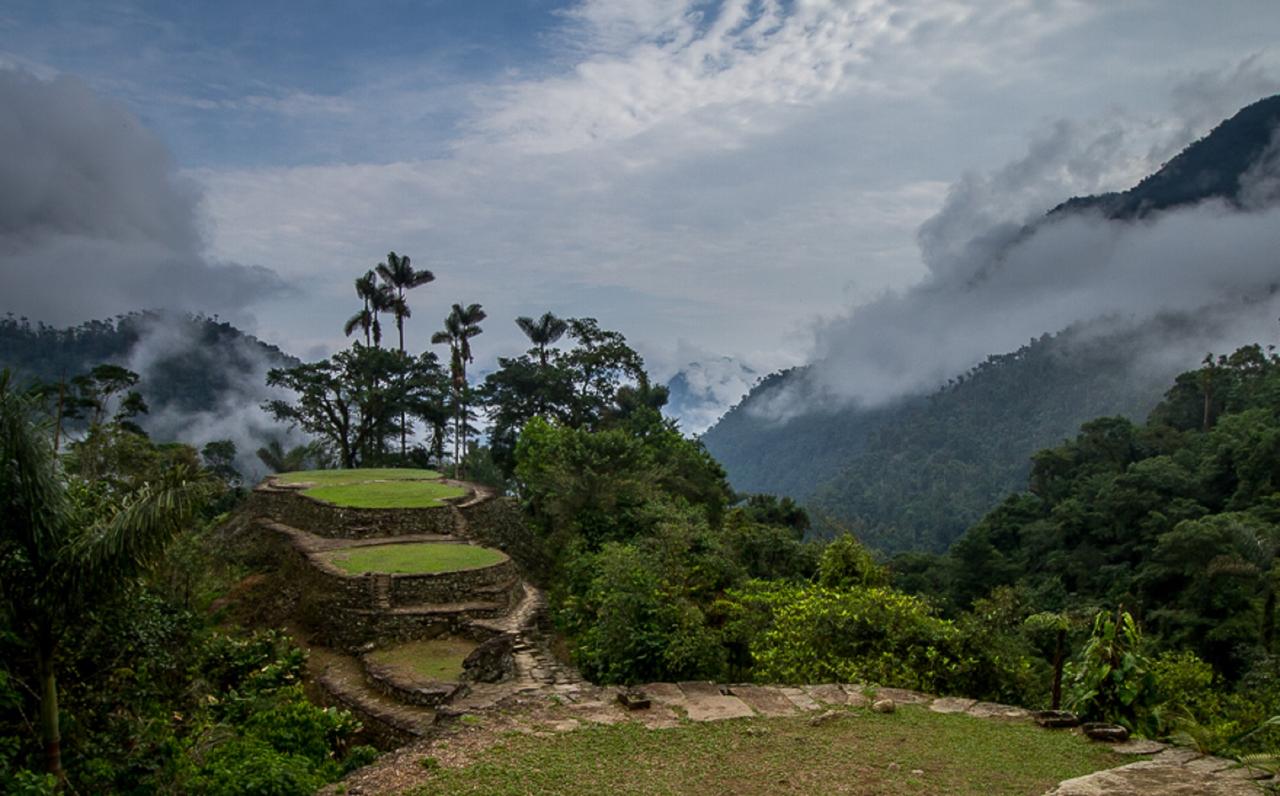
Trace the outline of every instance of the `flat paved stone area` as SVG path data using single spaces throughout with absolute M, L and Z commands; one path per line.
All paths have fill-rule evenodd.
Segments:
M 798 709 L 794 703 L 776 690 L 755 685 L 732 686 L 731 692 L 762 716 L 780 717 L 798 714 Z

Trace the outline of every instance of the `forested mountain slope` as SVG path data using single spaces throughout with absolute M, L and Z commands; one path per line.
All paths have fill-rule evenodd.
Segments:
M 265 392 L 265 374 L 269 368 L 297 365 L 297 359 L 225 322 L 202 316 L 171 315 L 164 312 L 135 312 L 110 320 L 92 321 L 63 330 L 10 316 L 0 320 L 0 368 L 14 371 L 20 383 L 38 379 L 47 383 L 73 378 L 107 362 L 126 367 L 141 376 L 137 389 L 150 407 L 150 418 L 140 418 L 144 427 L 160 424 L 177 427 L 179 418 L 197 415 L 227 415 L 231 408 L 256 408 Z
M 881 551 L 941 550 L 1026 478 L 1032 453 L 1071 434 L 1080 423 L 1098 415 L 1122 415 L 1140 422 L 1160 398 L 1163 384 L 1204 356 L 1202 318 L 1158 319 L 1125 329 L 1058 329 L 1014 352 L 996 355 L 929 397 L 907 397 L 874 410 L 847 403 L 779 419 L 779 406 L 822 406 L 822 400 L 803 401 L 807 369 L 824 367 L 822 362 L 769 376 L 701 437 L 708 450 L 723 464 L 733 487 L 741 491 L 775 493 L 801 499 L 814 514 L 819 534 L 848 527 Z M 1080 213 L 1104 217 L 1099 223 L 1124 224 L 1175 208 L 1217 199 L 1229 208 L 1246 209 L 1268 198 L 1256 194 L 1271 184 L 1258 173 L 1277 159 L 1276 129 L 1280 129 L 1280 95 L 1249 105 L 1128 191 L 1070 199 L 1052 210 L 1045 219 Z

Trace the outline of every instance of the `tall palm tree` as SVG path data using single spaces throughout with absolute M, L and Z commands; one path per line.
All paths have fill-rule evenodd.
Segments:
M 431 340 L 432 344 L 448 344 L 450 348 L 451 375 L 456 409 L 455 420 L 455 465 L 461 473 L 466 450 L 467 425 L 466 420 L 466 392 L 467 388 L 466 365 L 474 361 L 469 340 L 483 331 L 478 324 L 488 316 L 477 303 L 465 306 L 455 303 L 445 320 L 444 329 L 434 334 Z
M 405 352 L 404 339 L 403 320 L 411 315 L 406 298 L 407 291 L 433 281 L 435 277 L 431 271 L 424 269 L 420 270 L 414 269 L 409 256 L 399 256 L 393 251 L 388 254 L 386 262 L 379 264 L 375 269 L 387 287 L 393 290 L 395 299 L 389 310 L 394 314 L 399 336 L 399 351 Z
M 435 277 L 431 270 L 414 270 L 409 256 L 399 256 L 392 250 L 387 256 L 386 262 L 377 265 L 376 270 L 387 288 L 394 291 L 394 296 L 389 309 L 394 315 L 399 337 L 399 352 L 405 354 L 404 329 L 404 319 L 411 316 L 406 295 L 407 291 L 433 281 Z M 407 431 L 406 416 L 403 410 L 401 416 L 401 457 L 405 456 Z
M 362 330 L 366 339 L 366 346 L 372 345 L 371 335 L 376 319 L 372 306 L 373 296 L 379 292 L 374 270 L 370 270 L 360 277 L 356 278 L 354 282 L 356 294 L 363 302 L 363 308 L 349 319 L 344 326 L 344 334 L 349 337 L 358 327 Z
M 0 589 L 19 634 L 34 647 L 40 691 L 39 725 L 49 772 L 62 779 L 56 662 L 61 636 L 94 607 L 116 595 L 163 551 L 165 544 L 190 521 L 207 488 L 206 483 L 192 478 L 186 468 L 175 468 L 160 482 L 147 484 L 124 499 L 111 514 L 86 524 L 84 510 L 74 505 L 68 491 L 68 483 L 46 434 L 34 421 L 30 402 L 8 389 L 8 373 L 0 373 L 0 559 L 7 563 Z
M 568 328 L 567 322 L 559 318 L 550 312 L 546 312 L 537 321 L 527 316 L 518 317 L 515 322 L 535 346 L 538 350 L 540 364 L 543 369 L 547 368 L 547 347 L 561 338 Z

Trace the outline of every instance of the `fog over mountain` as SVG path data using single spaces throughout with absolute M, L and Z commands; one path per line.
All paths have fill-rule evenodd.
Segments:
M 1067 196 L 1117 186 L 1117 180 L 1170 151 L 1166 143 L 1154 145 L 1121 120 L 1093 126 L 1060 122 L 1047 129 L 1020 158 L 987 175 L 969 175 L 951 187 L 943 208 L 921 227 L 918 238 L 928 276 L 913 288 L 887 294 L 819 324 L 806 388 L 780 391 L 754 411 L 777 419 L 846 403 L 874 406 L 900 396 L 927 392 L 993 353 L 1010 351 L 1043 333 L 1103 322 L 1109 327 L 1141 324 L 1164 313 L 1201 314 L 1207 336 L 1154 355 L 1180 359 L 1208 349 L 1224 350 L 1245 342 L 1275 339 L 1280 302 L 1273 294 L 1277 280 L 1275 252 L 1280 250 L 1280 208 L 1277 204 L 1280 148 L 1273 134 L 1251 140 L 1250 167 L 1238 176 L 1230 196 L 1201 192 L 1203 201 L 1117 218 L 1096 206 L 1044 215 Z M 1280 98 L 1272 97 L 1241 124 L 1273 128 L 1280 117 Z M 1180 180 L 1209 180 L 1212 164 L 1201 175 L 1175 174 Z

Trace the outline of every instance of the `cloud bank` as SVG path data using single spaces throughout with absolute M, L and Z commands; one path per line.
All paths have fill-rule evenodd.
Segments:
M 217 312 L 239 319 L 247 318 L 245 308 L 282 290 L 282 283 L 269 269 L 211 260 L 206 254 L 199 216 L 200 195 L 193 184 L 177 177 L 165 148 L 130 113 L 98 97 L 75 78 L 40 79 L 16 68 L 0 70 L 0 186 L 0 309 L 61 325 L 150 307 Z
M 1025 155 L 985 175 L 968 174 L 952 186 L 941 210 L 919 228 L 918 242 L 928 274 L 917 286 L 883 295 L 823 322 L 817 327 L 815 353 L 803 390 L 779 393 L 756 410 L 776 417 L 852 402 L 875 406 L 899 396 L 927 392 L 993 354 L 1013 350 L 1042 334 L 1106 323 L 1108 329 L 1139 326 L 1163 315 L 1193 318 L 1200 332 L 1151 355 L 1189 357 L 1182 365 L 1192 368 L 1206 350 L 1225 351 L 1244 343 L 1275 340 L 1280 281 L 1275 252 L 1280 251 L 1280 146 L 1273 144 L 1241 180 L 1245 210 L 1212 200 L 1134 221 L 1112 221 L 1093 213 L 1058 214 L 1045 221 L 1044 212 L 1067 197 L 1125 188 L 1160 166 L 1156 159 L 1180 149 L 1191 127 L 1175 123 L 1156 124 L 1119 117 L 1092 124 L 1057 121 L 1033 139 Z M 1213 103 L 1222 104 L 1222 93 L 1212 93 Z

